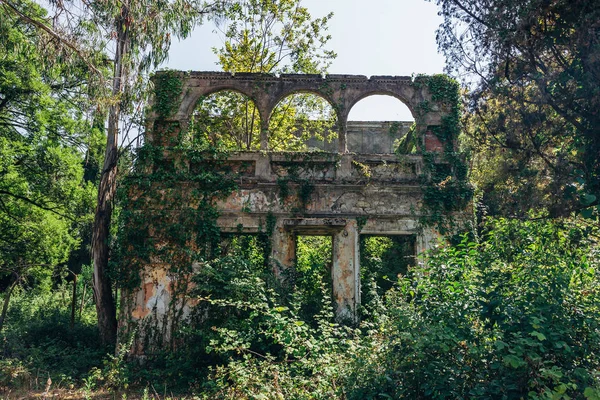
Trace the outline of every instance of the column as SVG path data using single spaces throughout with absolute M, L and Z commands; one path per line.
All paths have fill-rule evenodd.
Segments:
M 347 225 L 340 231 L 335 233 L 333 237 L 333 262 L 332 269 L 333 295 L 336 311 L 336 316 L 339 321 L 345 321 L 356 322 L 356 308 L 360 301 L 360 277 L 359 254 L 359 235 L 356 220 L 348 220 Z
M 153 124 L 151 130 L 147 132 L 145 136 L 149 143 L 154 145 L 167 147 L 172 146 L 176 146 L 180 141 L 180 133 L 184 131 L 182 121 L 176 120 L 156 120 Z
M 278 223 L 273 231 L 271 239 L 271 249 L 270 262 L 275 276 L 281 283 L 285 283 L 289 281 L 289 276 L 294 270 L 296 259 L 296 236 L 291 232 L 287 231 L 281 223 Z
M 346 142 L 347 136 L 347 115 L 338 115 L 338 152 L 342 154 L 347 153 L 347 140 Z
M 423 228 L 417 236 L 416 241 L 416 251 L 417 255 L 418 255 L 428 250 L 432 249 L 436 245 L 438 240 L 439 240 L 440 236 L 436 230 L 432 228 Z
M 269 150 L 268 149 L 268 140 L 269 120 L 267 119 L 263 119 L 261 115 L 261 122 L 260 143 L 260 150 L 265 151 Z

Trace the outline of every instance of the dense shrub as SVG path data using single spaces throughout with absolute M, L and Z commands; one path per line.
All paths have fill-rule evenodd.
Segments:
M 0 357 L 0 375 L 7 379 L 0 378 L 0 386 L 18 386 L 31 387 L 35 383 L 43 386 L 49 377 L 58 387 L 76 383 L 86 377 L 91 368 L 102 364 L 102 358 L 111 350 L 100 346 L 95 319 L 94 304 L 89 302 L 83 308 L 81 315 L 77 315 L 72 328 L 70 318 L 71 289 L 65 285 L 52 290 L 33 289 L 17 291 L 12 297 L 5 327 L 0 336 L 2 343 L 2 353 Z M 91 293 L 87 293 L 91 301 Z
M 394 291 L 388 294 L 384 321 L 357 359 L 348 383 L 347 392 L 351 398 L 497 398 L 513 399 L 526 398 L 598 398 L 600 382 L 600 273 L 596 231 L 564 222 L 526 222 L 497 220 L 489 222 L 481 243 L 474 243 L 466 240 L 454 247 L 441 247 L 429 254 L 424 263 L 413 269 Z
M 174 351 L 144 359 L 144 364 L 124 363 L 124 351 L 101 362 L 106 350 L 98 347 L 93 319 L 84 319 L 72 329 L 68 327 L 68 295 L 63 289 L 47 294 L 17 293 L 4 336 L 4 357 L 0 362 L 1 371 L 16 383 L 31 381 L 36 369 L 63 380 L 85 377 L 85 385 L 102 383 L 111 387 L 151 386 L 202 398 L 271 399 L 441 399 L 599 399 L 600 393 L 600 254 L 597 228 L 581 226 L 571 221 L 529 221 L 490 220 L 477 241 L 467 239 L 454 246 L 441 244 L 399 278 L 399 282 L 383 295 L 374 272 L 362 291 L 369 294 L 360 326 L 352 327 L 335 324 L 329 286 L 321 279 L 297 281 L 297 286 L 281 287 L 256 249 L 255 239 L 239 242 L 234 252 L 203 263 L 195 279 L 198 304 L 193 320 L 179 332 L 181 345 Z M 307 315 L 303 306 L 309 296 L 311 302 L 321 299 L 314 315 Z M 384 272 L 383 258 L 371 253 L 373 264 Z M 389 251 L 380 239 L 372 247 Z

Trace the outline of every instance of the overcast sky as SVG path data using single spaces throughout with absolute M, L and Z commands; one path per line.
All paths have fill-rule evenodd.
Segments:
M 321 17 L 330 12 L 335 13 L 329 25 L 329 33 L 333 36 L 328 46 L 338 54 L 328 72 L 335 74 L 388 75 L 408 76 L 419 73 L 430 74 L 443 72 L 444 60 L 437 52 L 437 46 L 435 42 L 435 32 L 441 21 L 435 4 L 424 0 L 303 0 L 302 4 L 307 7 L 313 17 Z M 216 57 L 211 51 L 211 47 L 220 47 L 221 43 L 211 24 L 206 24 L 195 31 L 191 37 L 182 42 L 174 42 L 171 48 L 169 61 L 164 66 L 173 69 L 207 71 L 219 70 Z M 387 96 L 371 96 L 358 103 L 350 112 L 350 120 L 412 120 L 410 113 L 406 107 L 394 98 Z

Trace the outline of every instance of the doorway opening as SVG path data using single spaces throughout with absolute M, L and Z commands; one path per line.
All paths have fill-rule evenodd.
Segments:
M 333 298 L 332 293 L 333 287 L 331 270 L 332 266 L 332 262 L 333 236 L 311 236 L 300 235 L 296 237 L 297 243 L 295 276 L 293 281 L 294 285 L 294 294 L 300 302 L 300 311 L 303 317 L 307 320 L 311 320 L 317 315 L 321 313 L 328 312 L 333 306 Z
M 375 296 L 383 297 L 387 291 L 391 289 L 398 281 L 402 277 L 406 275 L 410 267 L 415 265 L 416 259 L 416 235 L 361 235 L 360 242 L 360 266 L 361 294 L 362 304 L 366 305 L 373 300 Z

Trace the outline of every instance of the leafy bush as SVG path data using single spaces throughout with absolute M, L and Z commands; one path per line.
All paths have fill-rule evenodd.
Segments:
M 358 358 L 348 381 L 349 398 L 531 398 L 538 399 L 596 398 L 600 384 L 600 273 L 596 231 L 565 222 L 527 222 L 496 220 L 489 223 L 483 240 L 479 243 L 470 242 L 466 239 L 456 247 L 444 246 L 429 254 L 425 262 L 413 269 L 394 292 L 388 295 L 387 311 L 377 332 Z
M 204 298 L 212 310 L 204 315 L 217 315 L 227 319 L 218 324 L 214 324 L 214 317 L 207 317 L 211 322 L 194 333 L 210 338 L 206 351 L 220 361 L 208 367 L 209 374 L 198 389 L 201 396 L 207 398 L 328 398 L 336 397 L 340 390 L 340 372 L 349 359 L 345 355 L 352 347 L 355 333 L 352 329 L 335 324 L 330 293 L 322 286 L 320 312 L 310 320 L 302 318 L 302 308 L 303 292 L 294 292 L 290 299 L 281 295 L 269 282 L 252 273 L 250 269 L 239 269 L 243 262 L 239 259 L 221 266 L 221 271 L 236 264 L 237 275 L 225 286 L 227 297 Z
M 362 281 L 370 303 L 364 305 L 365 317 L 357 328 L 335 324 L 330 290 L 323 280 L 309 280 L 309 286 L 280 287 L 257 248 L 258 242 L 251 238 L 232 244 L 236 251 L 202 264 L 195 278 L 197 307 L 190 323 L 180 329 L 177 350 L 145 359 L 143 364 L 125 363 L 125 351 L 101 361 L 107 349 L 98 348 L 93 318 L 84 318 L 71 330 L 68 325 L 68 293 L 64 288 L 50 293 L 16 293 L 9 317 L 0 367 L 0 386 L 31 381 L 34 374 L 65 380 L 83 379 L 87 389 L 100 384 L 109 387 L 166 387 L 169 391 L 192 392 L 199 398 L 385 399 L 464 398 L 599 399 L 600 389 L 600 258 L 597 227 L 578 226 L 574 221 L 529 221 L 490 220 L 477 243 L 466 238 L 456 246 L 442 245 L 425 256 L 421 263 L 411 267 L 383 297 L 376 281 L 382 270 L 374 269 L 369 283 Z M 374 265 L 385 266 L 388 243 L 379 239 L 372 241 L 370 253 Z M 307 315 L 302 308 L 307 299 L 320 301 L 315 315 Z
M 21 290 L 14 294 L 12 298 L 5 328 L 0 335 L 3 343 L 0 364 L 3 373 L 17 374 L 12 382 L 0 382 L 0 385 L 27 386 L 38 377 L 44 382 L 49 376 L 56 384 L 73 382 L 83 378 L 92 367 L 101 365 L 103 356 L 111 349 L 100 347 L 95 318 L 95 310 L 93 304 L 88 304 L 83 310 L 81 318 L 76 318 L 74 325 L 70 327 L 70 311 L 71 289 L 62 285 L 58 289 L 50 291 L 39 289 Z

